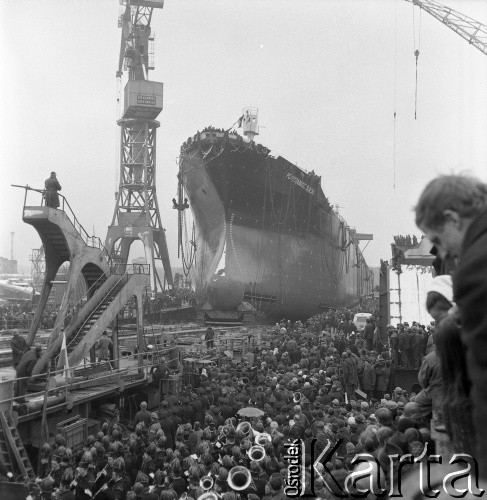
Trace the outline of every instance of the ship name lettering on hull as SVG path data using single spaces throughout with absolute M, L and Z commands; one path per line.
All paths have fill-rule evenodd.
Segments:
M 314 195 L 315 193 L 315 189 L 314 189 L 292 174 L 288 173 L 285 177 L 290 180 L 297 185 L 308 192 L 309 194 Z

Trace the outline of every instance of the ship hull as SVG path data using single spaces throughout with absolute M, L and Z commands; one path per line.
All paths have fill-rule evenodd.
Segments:
M 217 310 L 235 310 L 243 302 L 249 302 L 259 312 L 273 318 L 305 318 L 324 310 L 350 305 L 372 289 L 372 279 L 359 248 L 344 220 L 332 209 L 322 191 L 319 177 L 306 173 L 282 158 L 273 158 L 265 148 L 242 142 L 238 137 L 214 132 L 198 134 L 184 145 L 181 152 L 181 178 L 188 197 L 196 229 L 196 261 L 193 271 L 194 281 L 198 290 L 206 290 L 209 303 Z

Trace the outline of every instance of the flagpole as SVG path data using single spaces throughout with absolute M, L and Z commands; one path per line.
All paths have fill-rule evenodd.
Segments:
M 41 426 L 41 432 L 39 450 L 42 446 L 42 443 L 48 442 L 49 432 L 47 422 L 47 401 L 49 386 L 50 371 L 51 367 L 50 361 L 47 365 L 46 380 L 46 386 L 44 394 L 42 415 Z M 39 451 L 38 457 L 38 461 L 37 472 L 39 471 L 41 462 L 41 457 L 42 455 Z

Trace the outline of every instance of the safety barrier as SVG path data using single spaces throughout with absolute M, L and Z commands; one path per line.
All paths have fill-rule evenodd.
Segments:
M 66 215 L 86 245 L 101 250 L 108 262 L 111 262 L 110 257 L 100 238 L 96 236 L 89 235 L 74 213 L 66 198 L 62 194 L 58 193 L 58 195 L 60 202 L 60 206 L 56 209 L 63 211 Z M 11 185 L 14 187 L 19 187 L 25 189 L 23 212 L 25 213 L 26 207 L 39 206 L 41 207 L 46 206 L 45 201 L 45 196 L 46 190 L 33 188 L 26 185 L 27 186 Z M 27 204 L 28 193 L 37 193 L 41 195 L 40 200 L 33 204 Z
M 161 356 L 167 356 L 175 347 L 157 350 L 149 350 L 143 353 L 146 362 L 141 365 L 135 364 L 129 367 L 123 368 L 118 367 L 106 370 L 106 374 L 95 378 L 101 382 L 97 385 L 103 385 L 103 380 L 110 379 L 110 383 L 113 383 L 113 377 L 118 375 L 118 381 L 124 376 L 140 374 L 140 370 L 144 370 L 146 378 L 149 374 L 147 370 L 158 365 Z M 48 389 L 47 394 L 62 390 L 71 390 L 75 385 L 79 384 L 80 380 L 75 380 L 77 370 L 82 370 L 88 366 L 98 366 L 111 364 L 112 367 L 115 362 L 125 361 L 128 357 L 122 357 L 96 363 L 88 363 L 67 369 L 61 369 L 49 372 L 51 379 L 57 375 L 61 376 L 66 375 L 68 371 L 70 376 L 66 380 L 65 384 Z M 36 380 L 45 380 L 46 374 L 42 373 L 31 377 L 21 377 L 13 379 L 6 379 L 4 376 L 0 382 L 0 384 L 11 384 L 13 380 L 16 382 L 20 380 L 28 380 L 32 382 Z M 30 392 L 24 395 L 18 396 L 14 396 L 0 401 L 0 405 L 13 402 L 19 399 L 25 399 L 25 396 L 32 397 L 37 397 L 45 394 L 45 390 L 35 392 Z M 165 359 L 167 364 L 179 358 L 174 357 Z M 149 357 L 156 358 L 157 362 L 149 361 Z

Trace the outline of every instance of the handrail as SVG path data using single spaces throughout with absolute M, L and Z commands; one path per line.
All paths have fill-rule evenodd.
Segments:
M 88 298 L 88 294 L 98 285 L 100 281 L 105 280 L 106 280 L 106 276 L 102 273 L 99 278 L 95 281 L 81 298 L 72 306 L 71 307 L 73 311 L 79 306 L 81 307 L 85 304 L 82 303 L 85 302 L 85 303 L 89 300 Z
M 150 274 L 150 264 L 112 264 L 110 268 L 111 274 L 118 274 L 124 267 L 125 269 L 121 276 L 105 295 L 87 317 L 81 326 L 77 330 L 77 332 L 75 336 L 71 338 L 71 339 L 67 345 L 67 350 L 78 337 L 83 330 L 85 325 L 95 312 L 98 308 L 105 300 L 108 296 L 119 284 L 126 276 L 128 282 L 128 276 L 135 274 Z M 56 363 L 59 358 L 59 355 L 55 357 Z M 99 279 L 103 276 L 103 274 Z
M 97 310 L 100 305 L 103 304 L 109 295 L 119 284 L 125 277 L 128 277 L 128 274 L 123 274 L 110 289 L 98 303 L 96 306 L 87 317 L 81 326 L 77 329 L 77 333 L 76 334 L 70 341 L 67 345 L 67 349 L 71 346 L 78 336 L 83 330 L 84 327 L 88 321 Z
M 99 237 L 89 235 L 83 226 L 78 220 L 74 212 L 66 198 L 61 193 L 57 193 L 62 201 L 61 208 L 58 210 L 62 210 L 67 216 L 87 246 L 100 249 L 107 259 L 110 265 L 111 263 L 111 257 L 101 241 Z M 26 186 L 16 185 L 11 185 L 11 186 L 25 189 L 24 206 L 25 210 L 27 198 L 27 191 L 34 191 L 42 194 L 41 204 L 37 206 L 45 206 L 45 196 L 46 190 L 33 188 L 27 185 Z
M 120 263 L 111 263 L 110 270 L 111 274 L 131 275 L 138 274 L 150 275 L 150 264 L 140 264 L 134 263 L 136 264 Z
M 129 373 L 131 371 L 137 370 L 140 368 L 148 368 L 157 366 L 160 363 L 149 363 L 141 366 L 137 365 L 125 368 L 117 368 L 114 370 L 107 371 L 107 374 L 96 378 L 101 380 L 112 377 L 117 374 Z M 45 373 L 29 377 L 22 377 L 6 380 L 0 380 L 0 384 L 5 383 L 9 383 L 21 380 L 45 377 Z M 57 386 L 47 391 L 48 392 L 69 388 L 74 384 L 78 383 L 81 381 L 71 380 L 65 385 Z M 173 348 L 166 348 L 159 350 L 153 350 L 145 352 L 145 354 L 152 354 L 167 353 Z M 21 399 L 25 397 L 25 395 L 17 396 L 0 401 L 0 405 L 6 403 L 15 401 L 17 399 Z M 28 393 L 28 397 L 36 397 L 44 394 L 46 390 Z M 56 374 L 63 374 L 66 370 L 65 368 L 51 372 L 51 375 Z M 126 359 L 122 357 L 123 358 L 109 359 L 110 362 L 120 361 Z M 78 368 L 83 370 L 83 367 L 76 367 L 68 369 L 75 372 Z M 179 358 L 175 357 L 167 360 L 167 364 Z M 97 364 L 93 366 L 99 366 L 98 362 Z

